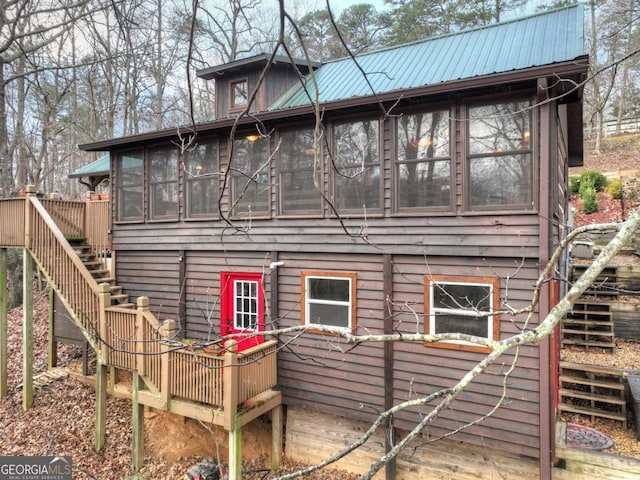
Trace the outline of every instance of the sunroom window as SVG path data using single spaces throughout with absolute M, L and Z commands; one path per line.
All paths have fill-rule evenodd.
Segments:
M 150 206 L 150 218 L 154 220 L 172 218 L 178 217 L 178 153 L 175 147 L 161 148 L 149 151 L 149 171 L 150 177 L 149 184 Z
M 468 112 L 467 208 L 471 210 L 512 209 L 533 209 L 533 170 L 531 104 L 527 101 L 522 101 L 470 107 Z
M 232 213 L 233 217 L 247 219 L 257 217 L 266 217 L 269 213 L 269 196 L 270 192 L 269 175 L 269 165 L 268 138 L 257 135 L 245 135 L 247 136 L 235 139 L 233 155 L 230 164 L 232 183 L 231 189 Z
M 281 205 L 280 212 L 285 215 L 292 214 L 306 215 L 311 214 L 319 214 L 321 210 L 321 196 L 318 190 L 320 175 L 320 154 L 316 155 L 316 148 L 314 144 L 314 129 L 308 129 L 281 132 L 279 149 L 280 163 L 280 180 L 279 184 Z
M 457 333 L 495 340 L 499 339 L 499 315 L 492 313 L 499 307 L 499 282 L 496 278 L 476 277 L 442 276 L 433 275 L 425 277 L 425 300 L 428 323 L 427 333 L 434 334 Z M 475 347 L 473 343 L 462 341 L 446 341 L 436 345 L 457 348 L 461 346 Z
M 144 166 L 144 151 L 137 151 L 124 153 L 116 157 L 116 194 L 117 216 L 117 221 L 142 221 L 144 218 L 143 201 L 143 195 L 144 185 L 143 180 Z
M 186 153 L 185 160 L 185 173 L 187 196 L 187 218 L 210 218 L 216 216 L 218 212 L 218 192 L 219 178 L 217 174 L 218 155 L 217 140 L 209 140 L 200 143 Z
M 356 308 L 356 272 L 302 271 L 301 284 L 302 323 L 307 326 L 321 326 L 338 327 L 351 331 L 355 331 Z
M 426 209 L 445 210 L 450 208 L 452 195 L 451 155 L 450 150 L 450 123 L 448 110 L 432 112 L 401 115 L 397 121 L 397 153 L 395 177 L 396 195 L 396 210 L 401 211 L 410 211 L 418 209 Z
M 334 204 L 340 211 L 375 212 L 381 209 L 381 171 L 379 149 L 379 120 L 366 120 L 339 124 L 334 125 L 333 131 L 335 151 L 331 167 L 333 182 L 333 198 Z

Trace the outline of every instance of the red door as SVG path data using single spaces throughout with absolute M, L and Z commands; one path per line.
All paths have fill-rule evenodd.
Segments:
M 256 333 L 247 336 L 234 338 L 238 343 L 238 351 L 242 351 L 262 343 L 265 338 L 257 333 L 264 331 L 264 298 L 262 273 L 249 273 L 221 272 L 221 334 L 225 336 L 230 334 L 247 333 Z

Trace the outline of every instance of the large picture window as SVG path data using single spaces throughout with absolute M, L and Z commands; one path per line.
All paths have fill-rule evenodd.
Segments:
M 341 211 L 375 212 L 381 210 L 381 171 L 379 149 L 379 122 L 378 119 L 335 124 L 333 130 L 335 149 L 332 168 L 333 188 L 333 197 L 335 206 Z
M 428 318 L 427 333 L 431 334 L 460 333 L 495 340 L 499 340 L 499 316 L 493 313 L 499 306 L 499 281 L 495 278 L 480 277 L 446 276 L 433 275 L 425 277 L 425 301 Z M 445 346 L 451 348 L 462 348 L 472 350 L 486 350 L 486 348 L 462 341 L 439 342 L 436 346 Z
M 172 218 L 176 218 L 178 214 L 178 153 L 175 147 L 161 148 L 149 151 L 149 166 L 150 178 L 149 183 L 150 205 L 150 219 L 155 220 Z
M 447 210 L 451 208 L 452 196 L 452 185 L 450 142 L 450 123 L 448 110 L 424 113 L 401 115 L 397 121 L 397 154 L 395 175 L 396 207 L 397 211 L 408 211 L 419 209 Z
M 187 194 L 187 218 L 210 218 L 216 216 L 218 212 L 218 195 L 219 177 L 217 176 L 218 154 L 217 141 L 209 140 L 198 144 L 186 153 L 185 160 L 185 179 Z
M 301 129 L 303 130 L 285 131 L 280 135 L 280 180 L 279 184 L 281 205 L 281 213 L 285 215 L 292 214 L 308 215 L 321 213 L 321 196 L 316 186 L 320 181 L 320 165 L 316 163 L 316 159 L 321 159 L 320 155 L 316 155 L 314 145 L 314 129 Z
M 533 209 L 533 160 L 531 134 L 531 102 L 521 101 L 470 107 L 468 112 L 467 208 L 471 210 L 512 209 Z
M 235 138 L 233 157 L 230 164 L 232 175 L 232 215 L 236 218 L 246 219 L 269 216 L 269 197 L 270 193 L 269 170 L 268 138 L 255 135 L 248 135 L 243 138 Z
M 301 277 L 301 289 L 302 321 L 304 325 L 311 326 L 318 325 L 342 328 L 354 332 L 356 315 L 356 272 L 303 271 Z
M 125 222 L 130 221 L 144 221 L 144 206 L 143 202 L 144 182 L 144 151 L 138 151 L 124 153 L 116 157 L 116 186 L 117 220 Z

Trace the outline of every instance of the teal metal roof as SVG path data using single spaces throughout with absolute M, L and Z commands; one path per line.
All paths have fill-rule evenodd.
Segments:
M 407 89 L 425 87 L 442 83 L 568 62 L 585 56 L 583 18 L 583 5 L 575 5 L 523 18 L 389 48 L 356 56 L 360 68 L 367 74 L 370 85 L 350 57 L 326 63 L 315 72 L 315 80 L 318 86 L 319 102 L 323 103 Z M 270 106 L 269 110 L 295 107 L 309 104 L 309 99 L 303 88 L 298 84 Z M 316 94 L 313 81 L 307 76 L 306 87 L 313 99 Z
M 69 178 L 88 177 L 96 176 L 101 175 L 110 175 L 110 155 L 104 155 L 97 160 L 89 164 L 77 169 L 69 175 Z

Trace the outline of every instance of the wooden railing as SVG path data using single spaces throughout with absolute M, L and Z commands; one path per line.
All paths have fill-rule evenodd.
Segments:
M 85 206 L 84 227 L 84 234 L 87 243 L 91 246 L 93 254 L 98 258 L 106 258 L 110 253 L 109 233 L 110 223 L 110 202 L 107 200 L 99 200 L 97 201 L 87 201 Z
M 41 199 L 40 202 L 63 234 L 68 239 L 86 238 L 84 230 L 85 220 L 85 202 L 77 201 L 70 201 L 55 199 Z
M 7 199 L 0 199 L 0 246 L 5 247 L 23 247 L 25 242 L 25 198 L 9 198 Z
M 25 216 L 25 226 L 26 230 L 25 243 L 39 267 L 58 292 L 65 305 L 73 315 L 76 322 L 83 330 L 89 341 L 97 348 L 98 335 L 100 322 L 101 308 L 98 296 L 98 284 L 89 272 L 43 205 L 36 197 L 27 197 L 27 210 Z
M 174 322 L 170 321 L 160 324 L 148 310 L 148 299 L 140 297 L 137 310 L 110 307 L 106 309 L 105 324 L 102 335 L 108 348 L 108 363 L 119 368 L 138 372 L 151 390 L 167 399 L 173 397 L 202 403 L 222 408 L 224 401 L 224 388 L 235 388 L 239 404 L 277 386 L 276 357 L 276 341 L 269 341 L 240 353 L 230 356 L 223 353 L 212 354 L 174 340 Z M 230 386 L 224 385 L 223 371 L 237 369 L 237 382 Z

